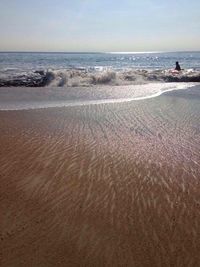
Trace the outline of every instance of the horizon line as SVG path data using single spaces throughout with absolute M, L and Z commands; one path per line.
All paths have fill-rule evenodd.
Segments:
M 19 50 L 21 51 L 15 50 L 7 50 L 9 51 L 4 50 L 0 51 L 0 53 L 57 53 L 80 54 L 142 54 L 159 53 L 175 53 L 192 52 L 200 52 L 200 50 L 175 50 L 157 51 L 35 51 L 31 50 L 25 51 Z

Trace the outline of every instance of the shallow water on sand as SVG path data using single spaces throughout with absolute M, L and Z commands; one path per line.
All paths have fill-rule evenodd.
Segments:
M 3 216 L 1 227 L 2 266 L 154 266 L 199 266 L 200 233 L 199 226 L 200 222 L 199 201 L 200 189 L 199 185 L 200 173 L 200 101 L 199 90 L 182 91 L 175 92 L 152 99 L 133 102 L 104 105 L 105 104 L 40 110 L 14 111 L 0 111 L 0 138 L 1 208 Z
M 88 87 L 59 88 L 53 87 L 42 87 L 38 88 L 26 87 L 7 87 L 1 88 L 0 93 L 0 110 L 20 110 L 39 109 L 53 107 L 68 107 L 72 106 L 74 107 L 86 105 L 113 103 L 129 102 L 135 100 L 139 100 L 151 98 L 158 96 L 165 92 L 176 90 L 180 90 L 187 89 L 194 87 L 198 87 L 199 83 L 160 83 L 152 83 L 136 85 L 114 86 L 109 85 L 105 86 Z

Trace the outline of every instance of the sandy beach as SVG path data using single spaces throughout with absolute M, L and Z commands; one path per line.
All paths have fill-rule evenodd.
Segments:
M 200 106 L 200 92 L 198 88 L 167 93 L 155 98 L 125 103 L 90 105 L 73 107 L 10 111 L 0 111 L 0 185 L 1 233 L 0 237 L 1 267 L 10 267 L 35 266 L 39 267 L 62 266 L 126 266 L 130 267 L 181 266 L 200 267 Z

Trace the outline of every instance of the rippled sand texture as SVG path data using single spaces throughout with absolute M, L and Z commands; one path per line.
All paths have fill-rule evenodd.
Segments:
M 1 235 L 0 240 L 2 261 L 0 266 L 38 266 L 128 266 L 135 267 L 158 266 L 200 266 L 200 134 L 200 98 L 195 95 L 189 96 L 182 92 L 144 101 L 137 101 L 130 103 L 99 105 L 28 111 L 0 112 L 0 151 Z

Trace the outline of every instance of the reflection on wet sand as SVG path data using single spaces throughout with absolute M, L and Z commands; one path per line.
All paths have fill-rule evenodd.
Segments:
M 200 234 L 200 189 L 199 185 L 200 173 L 200 139 L 199 135 L 200 123 L 200 98 L 183 97 L 173 93 L 149 100 L 127 103 L 61 108 L 27 111 L 0 111 L 0 184 L 2 221 L 1 222 L 1 236 L 2 266 L 142 266 L 199 266 Z

